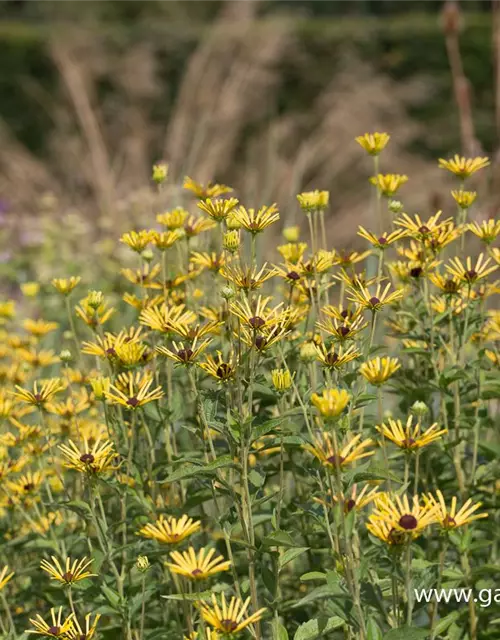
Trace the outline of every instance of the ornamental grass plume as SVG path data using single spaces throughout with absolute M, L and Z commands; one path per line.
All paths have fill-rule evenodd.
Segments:
M 0 526 L 4 540 L 0 579 L 0 636 L 13 640 L 21 633 L 65 640 L 147 640 L 156 636 L 197 640 L 345 637 L 367 640 L 398 634 L 482 638 L 493 632 L 489 610 L 469 601 L 467 615 L 457 615 L 455 603 L 442 600 L 431 607 L 415 602 L 414 587 L 444 585 L 448 579 L 493 590 L 498 513 L 498 430 L 500 342 L 498 221 L 474 216 L 484 203 L 483 188 L 465 192 L 462 182 L 487 165 L 486 158 L 441 161 L 461 181 L 441 210 L 420 214 L 393 198 L 407 178 L 379 165 L 390 135 L 375 132 L 352 140 L 353 151 L 372 157 L 374 185 L 365 184 L 366 205 L 377 228 L 360 226 L 355 247 L 333 246 L 329 240 L 329 191 L 305 190 L 288 207 L 251 202 L 223 183 L 185 180 L 173 197 L 175 181 L 158 163 L 149 182 L 162 201 L 141 209 L 140 216 L 117 220 L 107 254 L 94 237 L 80 243 L 86 262 L 79 273 L 62 238 L 57 271 L 76 275 L 59 279 L 43 252 L 13 286 L 11 298 L 0 302 Z M 83 281 L 88 289 L 74 301 L 72 293 Z

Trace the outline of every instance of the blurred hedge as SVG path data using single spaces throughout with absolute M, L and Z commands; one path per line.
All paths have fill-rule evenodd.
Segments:
M 279 3 L 278 14 L 289 21 L 300 55 L 293 55 L 280 64 L 282 79 L 277 108 L 281 111 L 306 110 L 331 77 L 340 54 L 347 47 L 373 64 L 376 70 L 404 80 L 423 74 L 431 78 L 431 93 L 410 115 L 426 123 L 427 136 L 418 143 L 419 151 L 435 156 L 458 148 L 458 126 L 444 41 L 434 2 L 423 3 L 434 9 L 434 13 L 396 13 L 382 18 L 365 15 L 370 3 L 356 3 L 358 16 L 311 16 L 306 13 L 316 13 L 305 3 L 297 3 L 291 15 L 285 3 Z M 47 40 L 64 27 L 72 3 L 57 3 L 59 9 L 45 12 L 37 18 L 37 8 L 27 7 L 28 13 L 17 16 L 18 9 L 0 12 L 0 115 L 18 138 L 32 150 L 43 155 L 50 124 L 50 109 L 42 96 L 56 96 L 59 87 L 57 73 L 48 54 Z M 153 117 L 164 118 L 171 104 L 188 58 L 216 12 L 217 3 L 185 3 L 190 6 L 199 5 L 197 20 L 186 20 L 186 16 L 162 16 L 157 4 L 143 15 L 136 2 L 110 4 L 123 6 L 110 8 L 108 3 L 100 3 L 110 13 L 90 22 L 95 30 L 120 46 L 146 41 L 156 48 L 164 86 L 164 100 L 153 112 Z M 495 146 L 496 134 L 493 127 L 493 70 L 491 16 L 488 12 L 476 12 L 465 15 L 461 44 L 465 70 L 473 85 L 474 113 L 478 136 L 488 152 Z M 261 19 L 279 21 L 276 12 Z M 96 5 L 91 2 L 77 5 L 90 5 L 90 17 Z M 166 40 L 171 44 L 166 56 L 163 47 Z M 416 3 L 399 3 L 412 6 Z

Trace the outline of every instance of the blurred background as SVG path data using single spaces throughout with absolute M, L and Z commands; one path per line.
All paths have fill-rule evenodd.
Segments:
M 372 131 L 387 131 L 392 139 L 382 158 L 382 172 L 406 173 L 411 178 L 398 194 L 409 212 L 433 213 L 439 208 L 455 210 L 448 191 L 456 182 L 437 166 L 437 158 L 456 153 L 489 155 L 493 160 L 490 170 L 477 174 L 482 183 L 471 185 L 482 193 L 479 216 L 490 217 L 496 214 L 500 107 L 500 3 L 496 0 L 471 0 L 458 3 L 435 0 L 339 0 L 92 1 L 68 2 L 5 0 L 0 3 L 0 244 L 3 282 L 49 278 L 64 260 L 64 272 L 80 270 L 83 263 L 91 280 L 94 252 L 103 260 L 116 258 L 116 239 L 122 230 L 152 226 L 156 212 L 182 204 L 187 196 L 180 187 L 185 174 L 201 182 L 216 180 L 233 186 L 239 199 L 249 207 L 278 202 L 283 225 L 301 221 L 295 193 L 315 188 L 331 191 L 328 231 L 333 247 L 358 245 L 357 224 L 370 227 L 370 160 L 353 140 L 355 136 Z M 162 159 L 170 165 L 169 185 L 159 196 L 151 184 L 151 165 Z

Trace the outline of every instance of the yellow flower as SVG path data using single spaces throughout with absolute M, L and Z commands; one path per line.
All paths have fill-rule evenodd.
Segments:
M 374 156 L 379 155 L 385 147 L 389 141 L 390 136 L 386 133 L 373 132 L 375 133 L 366 133 L 362 136 L 355 137 L 356 142 L 371 155 Z
M 347 267 L 351 266 L 362 261 L 372 253 L 368 250 L 360 253 L 356 251 L 344 252 L 339 252 L 335 251 L 333 258 L 333 264 L 342 266 Z
M 236 597 L 232 597 L 228 605 L 224 593 L 221 594 L 221 604 L 218 603 L 215 594 L 212 594 L 212 606 L 202 601 L 199 605 L 202 617 L 210 626 L 225 635 L 232 635 L 238 633 L 250 625 L 261 619 L 266 609 L 262 608 L 247 617 L 245 615 L 251 600 L 250 596 L 244 601 Z
M 221 222 L 227 218 L 230 212 L 232 212 L 238 203 L 237 198 L 216 199 L 206 198 L 208 199 L 198 201 L 197 206 L 213 220 L 217 222 Z
M 39 471 L 34 472 L 29 472 L 21 476 L 15 481 L 8 481 L 7 485 L 12 492 L 20 496 L 29 496 L 35 494 L 40 487 L 44 479 L 44 475 Z
M 328 317 L 325 321 L 317 321 L 316 326 L 321 330 L 333 337 L 336 342 L 343 342 L 353 340 L 356 336 L 359 333 L 367 327 L 368 323 L 364 321 L 362 317 L 359 316 L 351 321 L 345 318 L 340 319 L 336 318 L 332 319 Z
M 297 225 L 293 225 L 295 226 L 284 227 L 282 234 L 285 240 L 289 243 L 297 243 L 300 235 L 300 227 Z
M 400 187 L 408 181 L 408 177 L 406 175 L 394 174 L 379 174 L 370 178 L 370 182 L 377 187 L 382 194 L 387 197 L 392 197 L 397 192 Z
M 258 298 L 250 303 L 247 298 L 229 304 L 229 309 L 230 313 L 238 318 L 244 324 L 254 331 L 260 330 L 274 326 L 279 323 L 282 318 L 282 303 L 270 309 L 266 308 L 272 297 L 263 297 L 259 294 Z
M 500 220 L 488 219 L 490 220 L 483 220 L 480 226 L 477 222 L 466 225 L 468 230 L 469 230 L 487 244 L 491 244 L 497 237 L 500 233 Z
M 269 206 L 262 206 L 260 209 L 256 210 L 252 208 L 246 209 L 245 207 L 241 206 L 234 211 L 234 216 L 244 229 L 253 234 L 261 232 L 280 218 L 276 203 Z
M 179 519 L 171 517 L 165 518 L 162 514 L 154 524 L 146 524 L 137 534 L 137 535 L 166 544 L 175 544 L 185 539 L 189 536 L 198 531 L 201 526 L 201 521 L 195 521 L 185 514 Z
M 397 230 L 390 233 L 384 232 L 381 236 L 377 236 L 373 233 L 369 232 L 363 227 L 359 225 L 359 230 L 357 235 L 361 236 L 367 240 L 375 247 L 380 250 L 383 250 L 390 246 L 393 243 L 405 237 L 407 232 L 403 230 Z
M 33 392 L 16 385 L 17 392 L 13 392 L 14 396 L 25 402 L 42 408 L 54 395 L 64 389 L 64 384 L 60 378 L 55 378 L 45 382 L 39 387 L 37 382 L 35 381 L 33 385 Z
M 23 323 L 23 327 L 27 332 L 36 337 L 42 337 L 53 331 L 57 329 L 59 325 L 55 322 L 47 322 L 43 320 L 39 319 L 38 320 L 26 319 Z
M 211 341 L 209 338 L 197 345 L 197 338 L 195 338 L 190 346 L 185 347 L 182 342 L 178 343 L 172 342 L 172 349 L 168 349 L 167 347 L 156 347 L 155 351 L 162 355 L 166 356 L 175 362 L 180 365 L 186 365 L 186 366 L 194 364 L 199 355 L 207 348 Z
M 200 368 L 213 377 L 219 382 L 225 382 L 234 378 L 235 372 L 235 366 L 229 362 L 226 362 L 223 357 L 221 351 L 217 351 L 217 361 L 210 355 L 206 355 L 206 361 L 198 364 Z
M 77 286 L 81 280 L 81 277 L 75 277 L 73 276 L 69 278 L 55 279 L 52 280 L 52 285 L 56 288 L 58 292 L 64 295 L 69 295 L 73 290 Z
M 155 281 L 161 270 L 161 266 L 157 264 L 153 266 L 146 264 L 141 270 L 121 269 L 122 275 L 130 282 L 145 288 L 161 289 L 162 285 Z
M 253 267 L 247 267 L 243 268 L 238 265 L 224 266 L 220 271 L 220 273 L 224 279 L 228 280 L 234 284 L 240 289 L 244 291 L 252 291 L 258 289 L 269 279 L 273 277 L 277 274 L 276 269 L 267 269 L 267 261 L 259 270 L 257 266 Z
M 289 334 L 289 328 L 280 324 L 268 328 L 264 327 L 257 331 L 250 329 L 244 325 L 241 326 L 241 333 L 238 337 L 238 332 L 234 332 L 235 338 L 241 337 L 243 343 L 252 348 L 254 348 L 262 354 L 283 339 Z
M 428 275 L 428 279 L 433 284 L 443 293 L 450 295 L 454 295 L 458 294 L 463 285 L 463 283 L 459 278 L 453 277 L 446 278 L 441 274 L 437 272 L 433 272 Z
M 25 632 L 51 638 L 62 638 L 63 640 L 72 629 L 73 625 L 74 614 L 72 612 L 67 618 L 63 619 L 62 614 L 62 607 L 60 607 L 58 611 L 57 616 L 54 607 L 50 611 L 52 624 L 47 623 L 38 613 L 34 619 L 30 618 L 29 622 L 33 625 L 34 629 Z
M 168 173 L 168 164 L 164 163 L 165 162 L 161 162 L 153 165 L 152 174 L 152 179 L 155 183 L 159 185 L 163 183 L 167 179 Z
M 420 422 L 412 426 L 413 416 L 408 417 L 405 427 L 400 420 L 396 420 L 388 419 L 388 426 L 384 422 L 381 426 L 376 426 L 377 431 L 390 440 L 400 448 L 409 451 L 415 450 L 426 446 L 437 440 L 443 435 L 448 432 L 446 428 L 440 430 L 437 423 L 432 424 L 429 428 L 422 432 Z
M 285 261 L 290 263 L 295 264 L 300 261 L 303 255 L 307 248 L 307 243 L 302 242 L 300 243 L 290 243 L 283 245 L 278 246 L 277 249 Z
M 457 154 L 454 157 L 447 160 L 443 159 L 439 159 L 439 167 L 442 168 L 447 169 L 458 177 L 463 180 L 467 178 L 474 173 L 490 164 L 488 157 L 477 157 L 468 159 Z
M 342 494 L 340 496 L 336 495 L 332 495 L 331 489 L 328 490 L 327 494 L 327 499 L 317 497 L 313 497 L 313 501 L 323 505 L 329 507 L 339 503 L 343 505 L 343 509 L 346 514 L 350 513 L 353 509 L 357 511 L 371 503 L 376 497 L 381 495 L 378 486 L 372 487 L 367 483 L 359 493 L 358 492 L 356 483 L 351 489 L 350 496 Z
M 196 321 L 196 314 L 190 310 L 186 310 L 186 306 L 182 304 L 170 307 L 164 304 L 159 307 L 155 306 L 143 310 L 140 315 L 140 320 L 141 324 L 145 325 L 154 330 L 164 333 L 168 333 L 172 332 L 174 326 L 182 325 L 187 327 Z
M 151 240 L 151 232 L 147 230 L 142 230 L 138 232 L 134 231 L 126 233 L 121 236 L 120 241 L 130 247 L 134 252 L 141 253 L 147 246 Z
M 488 266 L 491 261 L 491 258 L 485 258 L 483 253 L 480 253 L 474 266 L 472 266 L 472 261 L 471 257 L 466 257 L 466 265 L 464 265 L 458 256 L 450 260 L 450 264 L 446 266 L 446 270 L 453 276 L 470 286 L 479 280 L 484 278 L 497 269 L 497 265 Z
M 20 285 L 21 290 L 23 294 L 27 297 L 34 297 L 39 293 L 40 287 L 39 283 L 35 282 L 27 282 Z
M 97 625 L 102 614 L 96 614 L 93 623 L 92 618 L 90 613 L 85 616 L 85 622 L 83 626 L 81 626 L 76 618 L 73 618 L 73 627 L 67 631 L 67 636 L 68 640 L 90 640 L 94 637 Z
M 96 440 L 91 448 L 88 441 L 85 437 L 84 442 L 83 450 L 80 450 L 72 440 L 69 440 L 67 445 L 65 444 L 58 445 L 58 447 L 66 459 L 65 466 L 67 468 L 91 475 L 104 473 L 107 471 L 117 469 L 113 464 L 116 453 L 114 450 L 114 445 L 109 439 L 101 443 L 101 437 Z
M 214 228 L 216 224 L 212 219 L 201 217 L 190 216 L 184 223 L 184 232 L 187 238 L 195 237 L 196 236 L 203 232 Z
M 4 566 L 2 570 L 0 572 L 0 591 L 3 590 L 7 583 L 11 580 L 14 575 L 14 572 L 8 573 L 8 566 Z
M 288 369 L 273 369 L 271 373 L 272 381 L 275 390 L 282 393 L 286 391 L 292 387 L 294 374 L 292 375 Z
M 103 303 L 96 309 L 93 304 L 94 300 L 90 297 L 85 298 L 80 300 L 80 304 L 75 307 L 75 311 L 78 317 L 85 322 L 86 325 L 93 328 L 104 324 L 108 321 L 115 311 L 113 307 L 108 308 L 107 303 Z
M 343 447 L 338 449 L 334 445 L 334 441 L 330 432 L 323 432 L 320 438 L 316 438 L 313 444 L 309 444 L 303 445 L 303 448 L 314 455 L 323 465 L 332 470 L 337 467 L 341 468 L 348 465 L 357 460 L 374 455 L 374 451 L 364 450 L 374 444 L 372 439 L 367 439 L 361 441 L 362 436 L 359 434 L 348 441 Z
M 153 380 L 151 373 L 141 373 L 139 372 L 134 375 L 133 373 L 124 373 L 119 375 L 116 382 L 110 386 L 109 390 L 105 394 L 107 401 L 113 404 L 119 404 L 129 410 L 134 410 L 150 402 L 160 399 L 164 394 L 160 386 L 150 390 Z
M 159 232 L 153 229 L 150 233 L 150 241 L 158 250 L 163 251 L 173 246 L 178 239 L 182 237 L 182 232 L 177 229 L 176 230 L 164 232 Z
M 186 551 L 182 552 L 174 551 L 169 554 L 173 561 L 164 563 L 173 573 L 192 579 L 197 580 L 205 579 L 220 572 L 227 571 L 231 565 L 231 561 L 225 561 L 222 555 L 214 557 L 216 550 L 203 548 L 196 554 L 193 547 L 189 547 Z
M 190 259 L 191 263 L 200 267 L 208 269 L 216 273 L 228 262 L 229 262 L 231 258 L 230 256 L 226 257 L 223 253 L 219 255 L 215 252 L 207 253 L 209 252 L 192 252 Z
M 466 191 L 461 189 L 459 190 L 450 191 L 452 196 L 458 205 L 462 209 L 467 209 L 471 207 L 474 202 L 476 198 L 476 192 Z
M 417 495 L 413 497 L 411 503 L 406 495 L 402 497 L 384 494 L 375 499 L 375 509 L 369 518 L 367 528 L 372 534 L 391 544 L 401 544 L 414 539 L 421 535 L 426 528 L 437 521 L 436 507 L 427 501 L 422 506 Z
M 15 300 L 8 300 L 6 301 L 0 301 L 0 319 L 8 320 L 13 318 L 15 314 Z
M 316 211 L 324 211 L 328 207 L 329 201 L 329 191 L 323 191 L 316 190 L 309 192 L 304 192 L 296 196 L 301 208 L 308 213 Z
M 439 220 L 442 212 L 438 211 L 435 215 L 431 216 L 425 223 L 416 213 L 413 220 L 406 212 L 402 214 L 401 218 L 395 220 L 395 224 L 406 229 L 411 236 L 421 241 L 429 239 L 430 234 L 437 232 L 441 228 L 451 222 L 451 218 L 441 221 Z
M 383 357 L 377 357 L 362 364 L 359 370 L 365 379 L 372 384 L 377 385 L 385 383 L 401 366 L 397 358 Z
M 240 247 L 240 233 L 236 230 L 231 230 L 224 233 L 223 238 L 223 248 L 231 253 L 236 253 Z
M 85 558 L 78 560 L 71 561 L 70 557 L 66 557 L 63 567 L 55 556 L 51 556 L 52 564 L 46 560 L 42 560 L 40 567 L 50 575 L 51 579 L 66 585 L 73 584 L 90 577 L 94 577 L 98 575 L 92 573 L 87 570 L 93 560 Z
M 324 389 L 321 396 L 315 393 L 311 394 L 311 402 L 319 411 L 323 417 L 330 418 L 339 416 L 343 411 L 349 402 L 351 396 L 345 389 L 328 388 Z
M 41 350 L 37 351 L 35 350 L 19 349 L 17 353 L 18 357 L 26 363 L 35 368 L 40 367 L 46 367 L 58 363 L 60 360 L 52 350 Z
M 457 511 L 457 498 L 453 496 L 449 510 L 445 502 L 444 497 L 441 491 L 436 490 L 437 499 L 430 494 L 423 498 L 431 505 L 436 507 L 436 518 L 442 529 L 451 530 L 467 525 L 476 520 L 488 517 L 488 513 L 475 513 L 482 505 L 481 501 L 475 504 L 469 498 L 462 507 Z
M 232 188 L 225 185 L 214 183 L 208 183 L 206 186 L 193 180 L 189 176 L 184 178 L 183 188 L 192 191 L 199 199 L 203 199 L 217 197 L 224 194 L 232 192 Z
M 159 214 L 156 217 L 157 222 L 162 225 L 166 227 L 170 230 L 176 230 L 182 227 L 189 216 L 189 212 L 181 207 L 176 207 L 175 209 Z
M 340 345 L 335 351 L 333 348 L 328 349 L 323 343 L 319 345 L 315 345 L 316 355 L 317 360 L 321 362 L 323 366 L 329 369 L 339 369 L 348 363 L 356 359 L 361 355 L 354 345 L 349 346 L 345 351 Z
M 398 301 L 403 297 L 404 293 L 402 289 L 397 290 L 391 293 L 388 292 L 392 284 L 388 283 L 382 292 L 382 285 L 379 283 L 376 288 L 375 295 L 370 295 L 369 289 L 363 286 L 357 289 L 351 288 L 348 289 L 348 299 L 353 302 L 357 303 L 363 307 L 372 311 L 373 312 L 378 312 L 384 306 L 392 304 Z

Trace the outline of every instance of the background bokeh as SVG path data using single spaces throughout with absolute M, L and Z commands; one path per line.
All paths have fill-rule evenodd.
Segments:
M 15 289 L 22 280 L 49 278 L 64 258 L 66 270 L 81 270 L 80 254 L 91 278 L 95 252 L 101 257 L 100 266 L 116 251 L 115 240 L 122 229 L 151 225 L 156 212 L 186 202 L 180 187 L 184 174 L 203 182 L 214 179 L 231 185 L 247 207 L 278 202 L 283 225 L 301 222 L 295 194 L 314 187 L 331 191 L 328 231 L 333 246 L 356 246 L 357 224 L 370 225 L 368 178 L 373 167 L 353 138 L 373 129 L 391 133 L 391 142 L 383 157 L 382 171 L 409 174 L 410 180 L 399 193 L 408 211 L 425 213 L 454 208 L 449 192 L 452 179 L 437 167 L 437 158 L 458 152 L 490 155 L 495 161 L 500 123 L 499 2 L 478 0 L 457 4 L 438 1 L 234 1 L 4 2 L 0 4 L 0 190 L 2 281 Z M 495 163 L 481 178 L 482 203 L 477 215 L 489 218 L 496 213 Z M 162 158 L 170 163 L 170 185 L 159 197 L 150 183 L 151 164 Z

